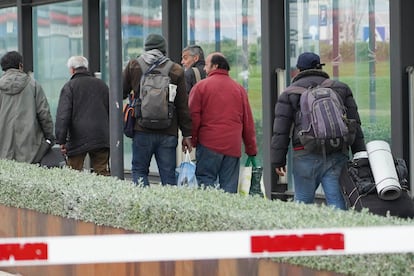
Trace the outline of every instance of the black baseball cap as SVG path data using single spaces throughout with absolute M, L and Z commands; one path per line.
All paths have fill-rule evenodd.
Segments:
M 316 54 L 312 52 L 305 52 L 300 55 L 299 56 L 298 58 L 296 67 L 301 71 L 311 69 L 320 69 L 326 64 L 321 64 L 319 55 Z

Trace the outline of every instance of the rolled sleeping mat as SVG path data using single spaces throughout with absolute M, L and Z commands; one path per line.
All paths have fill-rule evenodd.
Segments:
M 401 193 L 401 187 L 395 167 L 394 161 L 389 144 L 385 141 L 379 140 L 375 140 L 367 143 L 366 147 L 369 161 L 372 173 L 375 181 L 378 197 L 384 200 L 394 200 L 400 197 Z

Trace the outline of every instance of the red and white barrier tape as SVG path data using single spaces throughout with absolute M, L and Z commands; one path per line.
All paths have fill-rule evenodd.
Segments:
M 114 235 L 74 236 L 16 238 L 0 238 L 0 266 L 16 266 L 100 263 L 188 260 L 240 258 L 324 255 L 369 254 L 382 253 L 401 253 L 414 252 L 414 226 L 389 226 L 385 227 L 367 227 L 319 229 L 309 229 L 262 231 L 212 232 L 179 233 L 163 234 L 136 234 Z

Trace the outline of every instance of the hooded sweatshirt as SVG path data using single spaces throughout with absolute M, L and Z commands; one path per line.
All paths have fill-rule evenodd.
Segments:
M 28 74 L 17 69 L 9 69 L 4 73 L 0 79 L 0 158 L 14 160 L 21 162 L 25 162 L 32 163 L 44 139 L 48 139 L 54 142 L 53 122 L 48 102 L 43 90 L 41 86 L 33 79 Z

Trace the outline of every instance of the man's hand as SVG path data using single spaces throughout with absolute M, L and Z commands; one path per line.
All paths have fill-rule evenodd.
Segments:
M 60 150 L 63 155 L 66 155 L 67 153 L 66 147 L 65 144 L 61 144 L 63 145 L 60 145 Z
M 189 153 L 190 152 L 192 151 L 192 147 L 191 138 L 189 137 L 183 137 L 182 142 L 182 150 L 184 153 L 187 149 Z
M 276 174 L 280 176 L 284 176 L 286 173 L 286 166 L 282 166 L 284 167 L 275 168 Z

